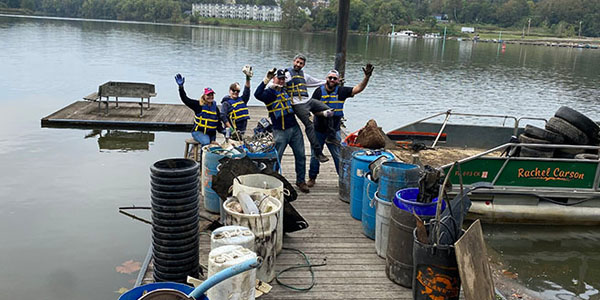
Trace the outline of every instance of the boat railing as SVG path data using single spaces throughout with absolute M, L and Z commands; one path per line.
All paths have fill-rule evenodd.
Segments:
M 595 150 L 600 154 L 600 146 L 586 145 L 553 144 L 542 144 L 520 143 L 505 143 L 472 156 L 444 165 L 439 168 L 441 170 L 449 168 L 455 163 L 460 167 L 461 164 L 477 159 L 492 153 L 507 149 L 509 147 L 518 147 L 549 148 L 575 149 L 590 150 Z M 516 159 L 523 160 L 546 161 L 550 160 L 555 161 L 582 162 L 588 163 L 594 161 L 597 163 L 595 175 L 593 183 L 593 191 L 600 191 L 600 159 L 588 159 L 566 158 L 555 158 L 533 157 L 519 157 L 508 155 L 491 183 L 493 186 L 497 182 L 509 161 Z

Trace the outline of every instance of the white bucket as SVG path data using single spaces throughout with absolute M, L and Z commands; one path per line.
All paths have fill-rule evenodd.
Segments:
M 211 237 L 211 250 L 221 246 L 232 245 L 238 245 L 250 250 L 254 252 L 254 243 L 255 237 L 251 230 L 246 227 L 234 225 L 230 226 L 223 226 L 216 229 L 212 232 Z
M 227 279 L 219 283 L 211 288 L 206 292 L 206 296 L 210 299 L 248 300 L 255 300 L 255 295 L 256 268 L 250 270 Z M 255 252 L 238 245 L 228 245 L 215 248 L 210 251 L 208 261 L 208 278 L 228 267 L 234 266 L 257 256 Z
M 275 246 L 277 238 L 281 233 L 278 228 L 278 215 L 282 206 L 278 199 L 271 197 L 267 197 L 259 208 L 264 212 L 259 215 L 252 215 L 239 213 L 230 209 L 229 205 L 233 202 L 237 202 L 237 199 L 233 198 L 226 200 L 223 207 L 226 213 L 225 220 L 225 225 L 240 225 L 248 228 L 255 234 L 254 248 L 257 255 L 263 258 L 262 266 L 257 271 L 257 278 L 265 282 L 269 282 L 273 280 L 275 276 L 275 265 L 276 251 Z
M 383 258 L 386 258 L 386 254 L 388 242 L 388 237 L 389 227 L 391 212 L 391 202 L 385 200 L 378 197 L 378 191 L 375 194 L 376 203 L 376 207 L 375 242 L 375 246 L 377 255 Z
M 271 196 L 279 200 L 281 204 L 284 203 L 284 192 L 283 183 L 275 177 L 263 174 L 248 174 L 246 175 L 242 175 L 233 180 L 233 190 L 232 195 L 235 196 L 241 191 L 251 194 L 258 192 Z M 283 204 L 281 205 L 280 212 L 278 216 L 278 232 L 281 233 L 277 236 L 276 245 L 276 252 L 280 254 L 283 244 Z

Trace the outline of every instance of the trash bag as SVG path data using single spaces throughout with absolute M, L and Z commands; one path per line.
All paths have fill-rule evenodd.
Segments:
M 424 203 L 431 203 L 433 199 L 439 196 L 439 187 L 443 184 L 444 178 L 440 170 L 433 167 L 429 165 L 425 165 L 421 176 L 419 179 L 419 193 L 417 198 L 417 202 Z M 450 182 L 447 182 L 444 193 L 446 193 L 452 190 L 452 186 Z
M 297 210 L 289 203 L 297 199 L 298 194 L 291 184 L 285 177 L 269 168 L 262 168 L 248 157 L 238 158 L 230 158 L 226 157 L 219 160 L 220 164 L 218 173 L 213 177 L 212 188 L 222 200 L 226 200 L 229 195 L 229 190 L 232 185 L 235 177 L 248 174 L 255 174 L 259 173 L 272 176 L 282 181 L 284 187 L 289 193 L 284 193 L 284 217 L 283 232 L 292 232 L 307 228 L 309 223 L 297 212 Z

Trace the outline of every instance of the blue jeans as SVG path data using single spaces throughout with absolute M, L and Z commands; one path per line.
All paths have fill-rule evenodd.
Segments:
M 275 141 L 275 147 L 278 153 L 279 161 L 282 161 L 282 158 L 287 145 L 290 145 L 294 155 L 295 161 L 296 183 L 305 183 L 306 161 L 304 145 L 304 140 L 300 126 L 295 126 L 284 130 L 273 130 L 273 133 Z
M 191 135 L 192 135 L 193 138 L 203 146 L 210 144 L 211 142 L 216 140 L 216 133 L 210 134 L 204 134 L 203 132 L 199 131 L 192 131 Z
M 311 155 L 309 171 L 309 179 L 316 179 L 318 174 L 319 174 L 320 164 L 319 160 L 316 157 L 314 151 L 311 151 Z M 336 171 L 339 175 L 340 148 L 340 147 L 333 144 L 327 143 L 327 147 L 333 159 L 335 165 Z M 316 131 L 315 131 L 316 136 L 319 143 L 322 148 L 324 144 L 328 134 Z M 341 136 L 340 131 L 337 131 L 335 138 L 339 141 L 341 141 Z

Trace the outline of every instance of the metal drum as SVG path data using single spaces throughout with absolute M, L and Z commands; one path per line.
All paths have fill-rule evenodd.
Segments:
M 350 198 L 350 208 L 351 216 L 357 220 L 361 220 L 362 214 L 362 203 L 364 183 L 364 176 L 369 170 L 368 165 L 374 160 L 383 155 L 391 159 L 394 158 L 393 154 L 385 151 L 360 150 L 353 154 L 351 165 Z
M 362 149 L 358 147 L 349 146 L 343 143 L 340 150 L 339 183 L 339 197 L 341 201 L 348 203 L 350 202 L 350 196 L 351 166 L 352 156 L 355 151 Z

